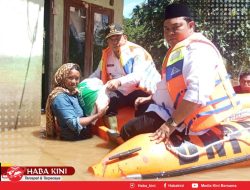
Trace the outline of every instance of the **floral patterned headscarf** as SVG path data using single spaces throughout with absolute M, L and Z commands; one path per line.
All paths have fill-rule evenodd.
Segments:
M 80 71 L 79 67 L 77 64 L 71 63 L 65 63 L 67 64 L 63 64 L 57 71 L 54 76 L 54 80 L 53 87 L 54 88 L 47 98 L 46 107 L 46 135 L 52 137 L 53 137 L 57 136 L 59 132 L 59 128 L 57 125 L 57 123 L 54 115 L 51 108 L 52 103 L 56 96 L 60 94 L 61 93 L 73 94 L 77 93 L 77 88 L 75 91 L 71 92 L 68 90 L 65 84 L 66 79 L 68 76 L 71 70 L 75 68 Z

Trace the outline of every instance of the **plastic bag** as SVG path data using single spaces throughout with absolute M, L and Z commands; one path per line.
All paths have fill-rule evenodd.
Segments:
M 80 104 L 86 115 L 87 116 L 97 112 L 105 107 L 109 103 L 109 99 L 106 93 L 106 88 L 101 80 L 97 78 L 87 78 L 78 84 L 78 88 L 79 92 L 78 96 Z

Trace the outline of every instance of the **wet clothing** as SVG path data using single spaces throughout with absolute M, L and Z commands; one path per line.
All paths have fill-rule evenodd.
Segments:
M 80 125 L 79 118 L 84 117 L 85 115 L 81 107 L 80 106 L 79 101 L 77 95 L 69 95 L 65 93 L 60 93 L 62 94 L 57 95 L 52 104 L 52 109 L 54 114 L 57 119 L 58 124 L 60 127 L 60 138 L 64 140 L 79 140 L 88 138 L 92 137 L 90 127 Z
M 57 71 L 54 76 L 54 81 L 53 86 L 54 88 L 47 98 L 46 107 L 46 136 L 49 137 L 58 137 L 58 135 L 61 139 L 68 140 L 77 140 L 89 138 L 91 137 L 90 129 L 86 126 L 81 126 L 79 122 L 79 118 L 85 116 L 85 115 L 78 101 L 77 96 L 78 92 L 77 89 L 70 92 L 66 85 L 66 80 L 69 74 L 72 69 L 78 70 L 80 73 L 80 68 L 77 64 L 71 63 L 66 63 L 61 66 Z

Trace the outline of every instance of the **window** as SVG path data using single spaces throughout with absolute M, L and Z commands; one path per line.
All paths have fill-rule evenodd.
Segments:
M 93 31 L 93 41 L 92 58 L 91 56 L 92 64 L 92 70 L 95 70 L 97 67 L 101 58 L 102 50 L 106 45 L 105 42 L 105 35 L 104 30 L 109 24 L 113 22 L 113 10 L 109 9 L 108 9 L 94 5 L 92 5 L 91 15 L 93 26 L 92 25 Z
M 74 0 L 66 0 L 65 2 L 64 19 L 64 39 L 63 58 L 64 62 L 72 62 L 77 63 L 80 65 L 83 75 L 83 77 L 87 77 L 96 69 L 101 58 L 102 49 L 105 47 L 105 38 L 103 29 L 109 25 L 113 20 L 114 11 L 110 9 L 80 1 Z

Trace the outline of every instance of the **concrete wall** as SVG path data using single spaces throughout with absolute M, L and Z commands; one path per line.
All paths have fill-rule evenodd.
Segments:
M 0 1 L 1 32 L 0 39 L 0 86 L 1 90 L 0 95 L 0 132 L 7 129 L 40 125 L 41 105 L 41 93 L 42 71 L 43 45 L 44 30 L 43 29 L 44 25 L 43 21 L 44 17 L 44 0 L 12 0 L 8 1 Z M 64 0 L 54 0 L 54 33 L 53 38 L 52 57 L 51 61 L 52 65 L 50 74 L 51 78 L 57 68 L 62 64 L 63 56 L 63 34 L 64 4 Z M 87 2 L 113 9 L 115 13 L 114 20 L 116 22 L 121 22 L 122 20 L 123 0 L 114 0 L 114 6 L 109 5 L 110 0 L 90 0 L 85 2 Z
M 63 50 L 63 29 L 64 23 L 63 25 L 64 13 L 64 1 L 62 0 L 54 0 L 54 25 L 53 32 L 54 30 L 53 41 L 53 51 L 52 56 L 53 54 L 52 65 L 52 73 L 50 74 L 51 78 L 53 75 L 60 66 L 61 64 L 62 66 L 63 54 L 62 56 Z
M 0 37 L 0 86 L 1 90 L 0 97 L 0 131 L 12 128 L 16 128 L 29 126 L 40 125 L 41 101 L 41 79 L 42 67 L 43 45 L 43 26 L 44 0 L 13 0 L 9 1 L 0 1 L 1 34 Z

